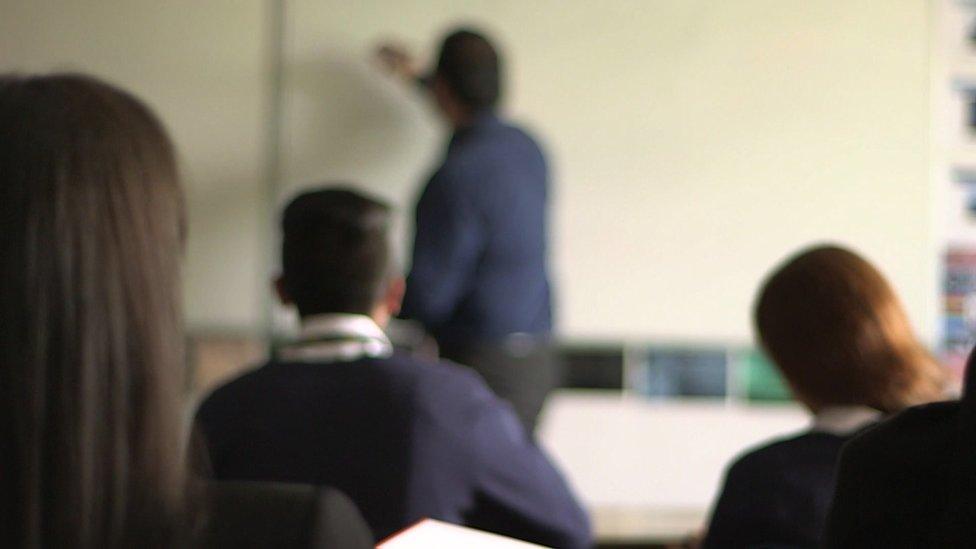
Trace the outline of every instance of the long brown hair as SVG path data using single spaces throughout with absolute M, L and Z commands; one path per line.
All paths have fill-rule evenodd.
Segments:
M 107 84 L 78 74 L 31 77 L 0 76 L 0 333 L 0 480 L 0 536 L 6 546 L 35 547 L 171 546 L 181 529 L 186 471 L 181 446 L 180 377 L 183 354 L 179 301 L 179 260 L 182 243 L 182 201 L 171 143 L 156 116 L 134 96 Z
M 858 255 L 841 247 L 819 246 L 802 251 L 778 268 L 763 285 L 755 309 L 755 322 L 761 344 L 784 375 L 797 397 L 814 410 L 827 405 L 864 405 L 888 413 L 916 404 L 939 399 L 942 395 L 945 376 L 944 371 L 916 338 L 904 310 L 892 288 L 879 271 Z

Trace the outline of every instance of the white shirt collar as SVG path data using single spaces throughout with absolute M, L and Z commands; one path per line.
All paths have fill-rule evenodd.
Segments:
M 852 405 L 853 406 L 831 406 L 821 409 L 813 418 L 812 430 L 837 435 L 847 435 L 852 434 L 870 424 L 879 421 L 883 416 L 882 412 L 869 407 Z
M 311 316 L 303 319 L 298 341 L 281 349 L 278 356 L 283 360 L 293 362 L 328 362 L 351 361 L 366 357 L 374 358 L 391 356 L 394 348 L 383 330 L 367 315 L 333 313 Z

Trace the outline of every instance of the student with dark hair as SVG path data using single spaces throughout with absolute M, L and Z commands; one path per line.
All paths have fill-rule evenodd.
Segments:
M 196 417 L 209 448 L 210 461 L 217 478 L 321 483 L 338 487 L 356 502 L 379 540 L 425 517 L 466 525 L 554 547 L 586 547 L 589 543 L 588 521 L 559 472 L 528 436 L 507 404 L 498 400 L 475 373 L 452 364 L 431 362 L 395 353 L 382 328 L 399 307 L 404 284 L 391 263 L 388 235 L 391 212 L 386 205 L 346 189 L 334 188 L 302 193 L 287 206 L 283 216 L 282 275 L 277 283 L 281 300 L 296 306 L 303 322 L 299 340 L 281 349 L 273 361 L 216 389 L 201 406 Z
M 909 409 L 856 437 L 841 452 L 836 489 L 827 524 L 825 548 L 885 547 L 890 548 L 943 547 L 972 547 L 976 541 L 976 351 L 968 359 L 962 400 L 930 404 Z
M 184 457 L 182 406 L 183 341 L 179 289 L 185 222 L 173 148 L 160 122 L 144 104 L 128 93 L 91 78 L 78 75 L 0 76 L 0 416 L 0 540 L 4 547 L 238 547 L 255 541 L 276 547 L 369 546 L 370 536 L 355 508 L 340 493 L 296 486 L 203 483 L 190 477 Z
M 532 136 L 498 116 L 497 107 L 502 91 L 502 64 L 494 45 L 481 33 L 467 28 L 450 33 L 443 41 L 434 71 L 418 80 L 429 90 L 453 132 L 442 163 L 429 179 L 416 206 L 414 249 L 401 315 L 421 322 L 438 342 L 443 357 L 476 369 L 498 395 L 510 402 L 531 433 L 548 392 L 558 383 L 558 368 L 548 345 L 552 326 L 552 303 L 547 263 L 548 170 L 545 157 Z M 393 69 L 412 80 L 418 77 L 405 55 L 388 47 L 380 51 Z
M 794 396 L 815 416 L 808 432 L 769 443 L 738 458 L 729 469 L 705 539 L 705 547 L 742 547 L 765 546 L 819 547 L 833 490 L 836 464 L 842 445 L 857 433 L 887 415 L 913 405 L 939 399 L 943 393 L 944 372 L 914 336 L 906 314 L 887 280 L 869 263 L 849 250 L 828 245 L 804 250 L 779 267 L 762 286 L 755 310 L 755 322 L 759 342 L 786 380 Z

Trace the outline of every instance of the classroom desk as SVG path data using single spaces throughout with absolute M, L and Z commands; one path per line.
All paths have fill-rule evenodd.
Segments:
M 590 511 L 597 547 L 605 549 L 627 549 L 669 547 L 681 547 L 693 536 L 700 531 L 707 518 L 707 511 L 702 509 L 636 508 L 616 507 L 602 507 Z
M 809 421 L 807 413 L 794 403 L 765 405 L 704 399 L 654 400 L 618 392 L 586 390 L 559 390 L 549 399 L 540 430 L 540 439 L 570 481 L 574 490 L 590 511 L 598 548 L 613 549 L 679 546 L 704 525 L 729 462 L 746 449 L 771 438 L 805 429 Z

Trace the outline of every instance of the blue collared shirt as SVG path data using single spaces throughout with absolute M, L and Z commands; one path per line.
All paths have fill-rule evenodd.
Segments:
M 430 178 L 416 206 L 416 231 L 412 264 L 402 316 L 418 320 L 441 341 L 494 341 L 515 333 L 548 334 L 552 327 L 551 295 L 547 266 L 547 220 L 548 170 L 542 151 L 533 139 L 523 131 L 487 113 L 478 117 L 470 126 L 457 131 L 451 139 L 443 165 Z

